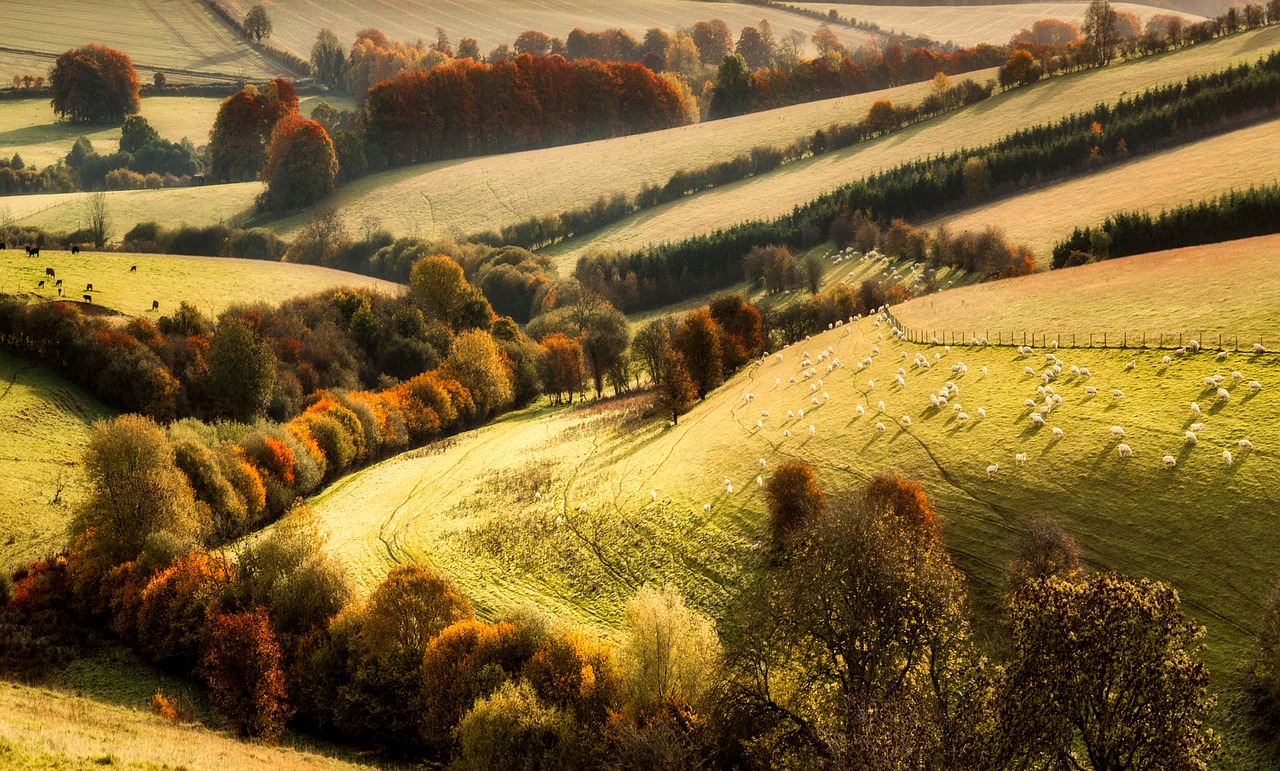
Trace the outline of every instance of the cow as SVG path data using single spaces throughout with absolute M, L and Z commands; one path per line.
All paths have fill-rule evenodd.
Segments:
M 92 296 L 88 294 L 84 294 L 83 298 L 85 302 L 92 302 Z
M 132 267 L 131 265 L 129 272 L 132 273 L 136 273 L 137 269 L 137 265 L 133 265 Z
M 28 245 L 26 249 L 28 256 L 39 256 L 40 252 L 40 246 Z
M 152 309 L 153 311 L 158 310 L 159 306 L 159 304 L 158 300 L 153 300 Z
M 54 286 L 57 287 L 61 287 L 63 283 L 63 279 L 57 279 L 55 282 Z
M 50 267 L 46 267 L 45 272 L 46 277 L 55 277 L 55 270 Z
M 42 288 L 46 285 L 44 280 L 40 280 L 38 283 L 38 288 Z
M 85 292 L 89 292 L 93 291 L 93 287 L 92 283 L 87 283 Z
M 58 295 L 59 297 L 63 296 L 63 291 L 60 287 L 57 291 L 58 291 Z
M 74 254 L 79 254 L 80 250 L 80 249 L 79 245 L 72 245 L 71 248 L 71 252 L 74 256 Z

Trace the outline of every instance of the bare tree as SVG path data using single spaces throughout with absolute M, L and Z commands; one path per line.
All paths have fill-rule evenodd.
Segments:
M 84 207 L 84 216 L 88 224 L 87 229 L 92 235 L 96 249 L 102 249 L 106 241 L 109 222 L 109 213 L 106 192 L 98 192 L 91 195 L 86 199 Z

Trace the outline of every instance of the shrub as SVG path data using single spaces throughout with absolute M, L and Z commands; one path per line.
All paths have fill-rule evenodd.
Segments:
M 766 482 L 765 490 L 768 506 L 768 529 L 770 541 L 775 549 L 785 549 L 792 539 L 819 517 L 825 509 L 825 497 L 810 466 L 801 460 L 790 460 L 782 463 L 770 476 Z
M 714 683 L 720 656 L 720 645 L 710 620 L 686 606 L 676 587 L 668 583 L 661 591 L 646 586 L 637 591 L 626 607 L 626 636 L 621 652 L 627 681 L 630 705 L 637 715 L 656 713 L 664 703 L 696 704 Z
M 290 712 L 285 699 L 284 676 L 280 668 L 281 653 L 265 612 L 261 610 L 249 613 L 215 615 L 209 619 L 206 647 L 200 666 L 209 688 L 211 700 L 218 711 L 241 736 L 259 738 L 271 743 L 277 743 Z
M 465 771 L 486 771 L 581 768 L 587 765 L 587 743 L 580 738 L 571 718 L 560 710 L 545 706 L 528 683 L 505 682 L 493 695 L 478 702 L 458 724 L 457 732 L 459 752 L 453 767 Z

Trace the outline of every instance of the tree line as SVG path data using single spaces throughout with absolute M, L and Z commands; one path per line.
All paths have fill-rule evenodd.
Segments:
M 772 221 L 749 221 L 675 243 L 666 243 L 631 253 L 582 256 L 574 272 L 582 281 L 615 297 L 626 297 L 622 284 L 643 287 L 634 309 L 658 307 L 739 281 L 741 259 L 751 248 L 773 244 L 808 247 L 819 243 L 841 211 L 865 211 L 880 219 L 919 217 L 960 202 L 981 200 L 1049 179 L 1094 168 L 1175 143 L 1187 142 L 1214 131 L 1220 131 L 1260 111 L 1274 110 L 1280 90 L 1280 54 L 1272 53 L 1253 65 L 1244 64 L 1147 91 L 1050 124 L 1021 130 L 982 148 L 906 163 L 833 190 Z
M 1100 225 L 1074 229 L 1068 238 L 1055 244 L 1052 255 L 1054 268 L 1068 267 L 1097 261 L 1177 248 L 1229 241 L 1280 232 L 1280 186 L 1251 187 L 1246 191 L 1232 191 L 1211 199 L 1162 211 L 1155 215 L 1148 212 L 1125 212 L 1112 215 Z

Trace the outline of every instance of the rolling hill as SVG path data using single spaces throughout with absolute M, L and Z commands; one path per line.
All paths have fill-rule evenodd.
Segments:
M 1280 481 L 1271 454 L 1280 448 L 1280 408 L 1266 394 L 1280 385 L 1280 361 L 1273 355 L 1233 354 L 1220 363 L 1210 351 L 1160 362 L 1165 352 L 1089 348 L 1057 351 L 1066 364 L 1090 369 L 1091 379 L 1063 373 L 1054 384 L 1064 401 L 1047 418 L 1064 436 L 1031 426 L 1024 400 L 1038 397 L 1043 352 L 1023 357 L 1009 347 L 961 348 L 904 343 L 866 320 L 812 337 L 737 375 L 671 428 L 641 418 L 636 398 L 576 409 L 531 409 L 447 442 L 393 459 L 342 480 L 314 502 L 331 533 L 330 545 L 368 589 L 393 564 L 411 558 L 426 560 L 452 575 L 486 616 L 529 602 L 613 635 L 626 597 L 642 583 L 673 580 L 692 601 L 714 614 L 723 610 L 761 538 L 764 504 L 755 477 L 786 457 L 808 460 L 829 490 L 853 488 L 885 469 L 922 480 L 945 524 L 947 543 L 971 580 L 980 605 L 996 604 L 1014 537 L 1025 517 L 1050 515 L 1078 537 L 1090 566 L 1171 581 L 1192 613 L 1209 627 L 1208 658 L 1211 668 L 1234 672 L 1276 573 L 1274 512 L 1259 504 Z M 1138 323 L 1149 322 L 1150 260 L 1129 259 L 1036 277 L 1056 299 L 1043 318 L 1078 301 Z M 1221 281 L 1212 288 L 1261 318 L 1274 307 L 1274 298 L 1257 287 L 1257 266 L 1267 248 L 1246 245 L 1213 262 Z M 1193 266 L 1161 277 L 1166 325 L 1175 325 L 1183 306 L 1201 297 L 1203 271 Z M 1011 305 L 1026 292 L 1021 282 L 1003 282 L 953 293 L 982 291 L 982 308 Z M 932 408 L 928 396 L 952 380 L 971 421 L 960 422 L 951 407 Z M 1218 402 L 1202 379 L 1221 373 L 1232 398 Z M 1109 428 L 1122 425 L 1134 457 L 1121 460 Z M 1036 304 L 1021 304 L 1021 327 L 1042 332 Z M 1204 331 L 1246 334 L 1236 313 Z M 915 319 L 928 298 L 899 307 L 903 319 Z M 1196 420 L 1205 423 L 1195 447 L 1183 435 Z M 817 355 L 830 349 L 841 365 L 831 371 Z M 819 374 L 801 377 L 807 351 Z M 929 357 L 931 370 L 912 366 L 916 352 Z M 907 369 L 904 387 L 893 384 L 898 366 Z M 1204 416 L 1194 418 L 1188 404 L 1199 400 Z M 1238 440 L 1248 438 L 1257 449 L 1240 451 Z M 1260 393 L 1247 388 L 1248 379 L 1263 383 Z M 969 372 L 954 374 L 950 367 L 964 362 Z M 1164 455 L 1174 456 L 1176 468 L 1162 466 Z
M 1017 33 L 1040 19 L 1056 19 L 1079 24 L 1083 18 L 1087 3 L 1077 2 L 1033 2 L 992 5 L 871 5 L 802 2 L 791 4 L 810 10 L 824 13 L 835 8 L 843 19 L 853 18 L 862 23 L 874 23 L 884 30 L 926 36 L 940 42 L 952 42 L 959 46 L 970 46 L 982 43 L 1005 44 Z M 1151 16 L 1171 13 L 1187 19 L 1199 20 L 1203 17 L 1136 3 L 1113 3 L 1112 7 L 1118 11 L 1133 13 L 1145 23 Z
M 6 534 L 0 544 L 0 571 L 60 550 L 66 544 L 65 528 L 75 504 L 80 500 L 86 482 L 79 461 L 93 421 L 109 415 L 109 411 L 84 391 L 46 369 L 8 350 L 0 350 L 0 480 L 0 533 Z
M 360 2 L 356 0 L 278 0 L 270 5 L 275 29 L 271 42 L 306 58 L 320 28 L 331 28 L 346 47 L 350 45 L 359 29 L 376 27 L 393 40 L 434 42 L 438 25 L 444 28 L 455 46 L 462 37 L 476 38 L 483 54 L 503 43 L 510 45 L 521 32 L 534 29 L 564 39 L 574 27 L 590 31 L 621 28 L 640 40 L 647 29 L 657 27 L 669 32 L 680 26 L 688 27 L 701 20 L 720 19 L 727 23 L 736 39 L 741 28 L 768 18 L 779 41 L 793 29 L 803 32 L 805 43 L 822 22 L 800 14 L 738 2 L 710 2 L 703 0 L 626 0 L 585 5 L 568 0 L 540 0 L 530 3 L 511 4 L 500 0 L 448 0 L 444 2 L 417 0 Z M 848 44 L 861 44 L 866 39 L 866 32 L 835 24 L 832 30 Z M 245 0 L 227 0 L 226 5 L 241 18 L 255 3 Z
M 201 727 L 172 725 L 153 715 L 58 692 L 32 688 L 10 683 L 0 683 L 0 766 L 17 771 L 35 771 L 39 769 L 76 769 L 118 765 L 140 769 L 182 768 L 215 771 L 231 768 L 270 771 L 290 771 L 306 769 L 351 769 L 364 767 L 305 751 L 247 743 Z
M 1233 62 L 1252 61 L 1280 45 L 1280 27 L 1269 28 L 1220 39 L 1188 49 L 1051 79 L 998 95 L 989 100 L 869 142 L 786 166 L 773 172 L 641 212 L 608 227 L 550 248 L 563 270 L 571 269 L 579 255 L 593 251 L 630 250 L 663 241 L 675 241 L 750 219 L 776 217 L 834 187 L 905 161 L 989 143 L 1019 128 L 1054 121 L 1062 116 L 1164 83 L 1223 68 Z
M 123 51 L 130 56 L 142 79 L 149 80 L 153 72 L 161 70 L 169 74 L 170 81 L 263 79 L 279 75 L 294 76 L 244 42 L 229 26 L 196 0 L 124 0 L 110 3 L 110 13 L 99 3 L 88 0 L 51 0 L 37 4 L 18 4 L 5 10 L 5 43 L 0 49 L 0 72 L 7 81 L 15 73 L 47 76 L 55 58 L 70 48 L 96 43 Z
M 945 223 L 956 232 L 998 224 L 1013 241 L 1031 246 L 1042 266 L 1048 265 L 1054 243 L 1066 237 L 1074 227 L 1098 223 L 1117 211 L 1144 210 L 1154 212 L 1206 199 L 1230 190 L 1280 181 L 1280 158 L 1272 151 L 1280 120 L 1273 120 L 1157 153 L 1092 174 L 1044 186 L 927 223 L 930 227 Z M 1170 174 L 1171 169 L 1186 170 L 1186 173 Z

